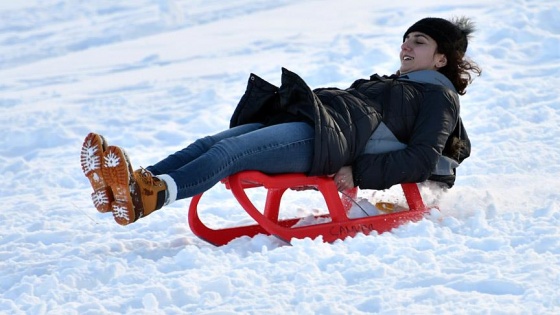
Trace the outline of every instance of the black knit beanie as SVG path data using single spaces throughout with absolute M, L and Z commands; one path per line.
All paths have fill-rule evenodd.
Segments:
M 403 37 L 403 42 L 408 34 L 412 32 L 421 32 L 429 36 L 435 40 L 441 52 L 447 54 L 451 50 L 457 50 L 464 54 L 466 52 L 468 45 L 468 37 L 474 30 L 474 24 L 467 18 L 463 17 L 450 21 L 440 18 L 429 17 L 420 20 L 408 28 Z

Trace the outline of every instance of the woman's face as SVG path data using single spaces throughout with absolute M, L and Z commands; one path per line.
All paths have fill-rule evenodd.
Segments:
M 437 43 L 432 38 L 425 34 L 420 32 L 410 32 L 401 46 L 400 59 L 401 60 L 400 73 L 403 74 L 420 70 L 436 70 L 446 65 L 447 61 L 444 54 L 437 53 Z

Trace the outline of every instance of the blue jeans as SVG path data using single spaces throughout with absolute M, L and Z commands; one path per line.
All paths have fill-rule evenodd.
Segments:
M 256 170 L 268 173 L 283 173 L 306 172 L 310 170 L 313 157 L 314 139 L 314 130 L 312 126 L 303 122 L 291 122 L 266 127 L 259 123 L 246 124 L 229 129 L 212 136 L 208 136 L 197 140 L 185 148 L 173 154 L 154 165 L 146 168 L 155 175 L 168 175 L 174 180 L 177 187 L 177 200 L 192 197 L 209 189 L 225 177 L 244 170 Z

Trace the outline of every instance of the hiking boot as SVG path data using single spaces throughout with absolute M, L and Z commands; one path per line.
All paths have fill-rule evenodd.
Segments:
M 140 218 L 148 215 L 154 211 L 162 208 L 166 200 L 166 186 L 165 182 L 154 176 L 148 170 L 140 169 L 133 172 L 131 164 L 127 155 L 121 148 L 114 146 L 109 146 L 106 150 L 104 156 L 104 163 L 102 168 L 103 176 L 113 192 L 114 200 L 111 205 L 115 221 L 122 225 L 126 225 L 136 221 Z
M 102 172 L 102 163 L 104 152 L 107 147 L 107 143 L 103 137 L 94 133 L 89 133 L 85 139 L 82 146 L 80 160 L 82 169 L 84 174 L 89 180 L 94 192 L 91 195 L 92 200 L 94 205 L 98 211 L 103 213 L 111 211 L 111 204 L 113 201 L 113 195 L 111 189 L 104 179 Z
M 140 192 L 143 206 L 144 210 L 144 216 L 148 215 L 154 211 L 162 208 L 166 201 L 167 187 L 165 182 L 152 174 L 151 172 L 142 168 L 134 171 L 134 177 L 137 183 L 140 188 Z
M 127 225 L 135 221 L 144 216 L 144 210 L 139 186 L 133 175 L 132 168 L 127 155 L 121 148 L 114 146 L 108 146 L 104 153 L 103 160 L 102 175 L 106 182 L 111 188 L 114 200 L 111 204 L 111 208 L 115 221 L 121 225 Z

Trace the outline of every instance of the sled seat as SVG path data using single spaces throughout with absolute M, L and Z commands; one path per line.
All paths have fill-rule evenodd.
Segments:
M 221 181 L 231 192 L 243 208 L 256 223 L 248 225 L 235 227 L 211 228 L 201 221 L 198 211 L 198 206 L 202 194 L 193 197 L 189 207 L 188 220 L 190 228 L 197 237 L 217 246 L 224 245 L 236 238 L 243 236 L 253 237 L 258 234 L 273 235 L 287 242 L 294 238 L 300 239 L 308 237 L 313 239 L 322 236 L 323 241 L 331 242 L 361 233 L 369 234 L 374 231 L 381 233 L 388 231 L 406 222 L 420 220 L 428 209 L 423 201 L 416 183 L 405 183 L 401 184 L 408 206 L 408 210 L 358 218 L 349 218 L 347 213 L 357 195 L 357 187 L 340 195 L 332 177 L 320 176 L 309 176 L 298 173 L 269 175 L 258 171 L 244 171 L 230 176 Z M 328 209 L 328 214 L 314 216 L 317 222 L 310 225 L 297 225 L 303 218 L 280 219 L 280 202 L 285 191 L 289 189 L 293 190 L 314 188 L 322 194 Z M 245 189 L 260 187 L 268 189 L 263 210 L 259 210 L 249 198 Z

